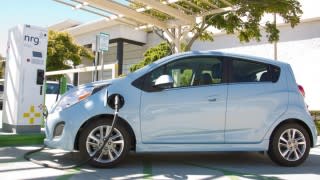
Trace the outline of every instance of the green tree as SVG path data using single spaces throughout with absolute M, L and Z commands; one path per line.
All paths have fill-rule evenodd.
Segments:
M 144 59 L 139 62 L 138 63 L 133 65 L 130 67 L 130 71 L 132 72 L 143 67 L 144 66 L 149 64 L 161 58 L 172 54 L 171 49 L 169 44 L 165 42 L 163 42 L 154 47 L 149 48 L 144 54 Z
M 170 44 L 173 52 L 188 51 L 196 39 L 213 41 L 214 35 L 212 31 L 207 30 L 211 28 L 215 28 L 225 32 L 228 34 L 236 34 L 241 42 L 248 42 L 253 39 L 260 41 L 263 31 L 265 32 L 269 42 L 274 42 L 279 40 L 279 31 L 273 21 L 268 21 L 263 24 L 261 22 L 262 17 L 268 14 L 275 14 L 281 17 L 285 22 L 290 24 L 292 28 L 299 23 L 301 14 L 302 14 L 301 6 L 298 0 L 219 0 L 189 0 L 176 2 L 180 7 L 176 6 L 173 4 L 168 4 L 172 7 L 184 12 L 186 14 L 199 17 L 200 21 L 191 25 L 183 25 L 165 29 L 154 28 L 154 31 Z M 164 13 L 151 9 L 144 12 L 160 20 L 166 21 L 174 19 L 172 17 Z M 206 13 L 212 10 L 214 5 L 217 8 L 230 8 L 219 13 Z M 136 4 L 131 6 L 145 7 L 143 4 Z
M 0 53 L 0 79 L 4 78 L 5 63 L 5 57 L 3 57 Z
M 76 44 L 73 39 L 68 33 L 64 32 L 57 32 L 50 30 L 49 33 L 48 46 L 47 61 L 46 70 L 49 71 L 68 69 L 72 68 L 67 64 L 67 61 L 71 61 L 73 64 L 73 66 L 79 65 L 81 62 L 81 58 L 83 57 L 89 59 L 93 59 L 94 57 L 92 52 L 82 46 Z M 55 79 L 59 77 L 50 77 L 51 79 Z
M 136 70 L 165 56 L 182 51 L 189 51 L 194 42 L 198 39 L 205 41 L 214 41 L 214 33 L 207 29 L 214 28 L 230 34 L 236 34 L 240 41 L 241 42 L 248 42 L 252 40 L 260 41 L 262 37 L 262 32 L 264 31 L 270 43 L 275 42 L 279 40 L 279 31 L 276 26 L 275 22 L 266 21 L 263 25 L 261 22 L 262 17 L 268 14 L 275 14 L 281 17 L 285 23 L 289 23 L 293 29 L 300 21 L 300 17 L 302 13 L 301 6 L 298 0 L 226 0 L 207 0 L 207 2 L 202 0 L 191 0 L 187 1 L 180 1 L 176 2 L 177 6 L 169 4 L 170 7 L 178 9 L 184 13 L 190 15 L 197 15 L 201 20 L 193 25 L 177 26 L 166 29 L 161 29 L 156 27 L 152 28 L 154 32 L 168 43 L 162 43 L 152 48 L 148 49 L 144 55 L 144 59 L 137 64 L 130 67 L 131 72 Z M 162 21 L 169 21 L 174 19 L 174 18 L 162 12 L 153 9 L 149 9 L 143 12 Z M 215 8 L 226 8 L 231 7 L 230 10 L 223 11 L 219 13 L 209 14 L 205 14 L 214 8 L 212 6 L 216 6 Z M 141 3 L 134 3 L 129 5 L 134 8 L 141 8 L 146 6 Z

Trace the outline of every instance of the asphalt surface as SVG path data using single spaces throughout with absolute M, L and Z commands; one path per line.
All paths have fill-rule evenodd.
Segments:
M 0 148 L 0 180 L 13 179 L 82 179 L 86 180 L 91 179 L 114 179 L 116 180 L 139 179 L 230 179 L 234 180 L 241 179 L 273 179 L 277 180 L 288 179 L 293 179 L 320 180 L 320 147 L 312 149 L 309 157 L 303 165 L 294 168 L 282 167 L 275 164 L 265 155 L 258 153 L 235 152 L 231 153 L 185 153 L 155 154 L 141 154 L 131 153 L 123 163 L 116 167 L 111 169 L 102 169 L 96 168 L 86 165 L 80 168 L 68 170 L 58 170 L 42 167 L 27 161 L 23 159 L 23 154 L 28 151 L 36 148 L 40 146 L 22 146 L 18 147 L 4 147 Z M 44 162 L 57 163 L 64 165 L 70 165 L 79 161 L 79 153 L 69 153 L 59 150 L 46 150 L 32 156 L 33 158 Z

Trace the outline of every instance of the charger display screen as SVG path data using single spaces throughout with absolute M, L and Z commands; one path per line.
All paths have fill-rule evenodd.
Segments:
M 32 52 L 32 56 L 38 58 L 42 58 L 42 53 L 41 52 L 33 51 Z

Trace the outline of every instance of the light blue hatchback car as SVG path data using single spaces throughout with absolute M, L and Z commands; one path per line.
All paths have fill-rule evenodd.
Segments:
M 286 166 L 297 166 L 304 162 L 309 155 L 310 147 L 314 147 L 317 141 L 317 134 L 315 125 L 309 113 L 302 94 L 299 89 L 289 64 L 277 61 L 254 57 L 217 52 L 202 52 L 194 51 L 166 57 L 122 78 L 91 83 L 73 89 L 63 96 L 49 113 L 46 123 L 46 134 L 45 145 L 54 148 L 59 148 L 70 151 L 77 150 L 86 158 L 93 155 L 102 143 L 104 137 L 110 131 L 114 110 L 108 106 L 107 99 L 114 94 L 120 94 L 124 99 L 124 104 L 119 113 L 119 120 L 103 150 L 90 161 L 92 165 L 102 167 L 111 167 L 123 160 L 130 150 L 138 152 L 174 152 L 229 151 L 267 151 L 271 159 L 278 164 Z

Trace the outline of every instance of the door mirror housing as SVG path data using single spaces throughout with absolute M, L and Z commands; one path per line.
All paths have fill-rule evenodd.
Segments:
M 173 86 L 173 82 L 174 84 L 172 77 L 168 75 L 161 75 L 161 76 L 157 78 L 155 82 L 154 87 L 161 89 L 166 89 L 174 87 Z

